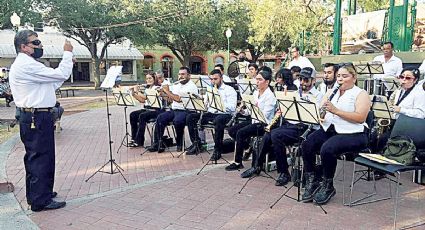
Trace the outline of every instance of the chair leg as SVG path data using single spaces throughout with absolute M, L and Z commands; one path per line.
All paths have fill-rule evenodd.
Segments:
M 356 168 L 356 164 L 354 161 L 353 170 L 352 179 L 350 191 L 349 204 L 350 208 L 352 205 L 352 196 L 354 188 L 355 172 Z
M 394 200 L 394 229 L 398 229 L 396 228 L 397 222 L 397 213 L 398 203 L 399 195 L 399 191 L 400 183 L 399 185 L 400 176 L 400 172 L 397 172 L 396 177 L 396 196 Z
M 346 159 L 345 155 L 340 156 L 342 157 L 343 165 L 342 169 L 343 179 L 342 183 L 343 185 L 343 191 L 342 189 L 343 197 L 343 205 L 348 205 L 345 202 L 345 169 Z

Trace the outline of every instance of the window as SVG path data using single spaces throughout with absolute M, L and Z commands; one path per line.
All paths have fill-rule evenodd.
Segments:
M 122 73 L 125 74 L 133 74 L 133 61 L 131 60 L 123 60 L 122 63 L 123 68 L 122 69 Z
M 150 55 L 146 55 L 145 57 L 144 55 L 143 64 L 143 69 L 146 70 L 153 70 L 154 61 L 154 57 L 153 57 Z

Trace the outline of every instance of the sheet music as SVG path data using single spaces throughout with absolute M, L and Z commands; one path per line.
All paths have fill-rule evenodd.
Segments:
M 278 103 L 279 110 L 281 111 L 284 118 L 289 121 L 294 121 L 312 124 L 319 124 L 319 109 L 316 103 L 316 98 L 312 96 L 307 98 L 308 97 L 300 97 L 297 92 L 286 92 L 286 96 L 284 92 L 275 92 Z
M 224 103 L 221 97 L 221 96 L 216 88 L 209 87 L 208 89 L 207 87 L 207 94 L 208 106 L 219 111 L 224 112 L 225 112 Z
M 114 92 L 113 91 L 113 95 L 117 104 L 117 105 L 124 106 L 135 106 L 135 101 L 134 101 L 132 96 L 131 93 L 128 92 L 128 90 L 122 91 L 124 90 L 119 90 Z
M 154 89 L 147 88 L 145 91 L 145 92 L 147 99 L 146 98 L 147 103 L 145 103 L 153 108 L 156 108 L 161 109 L 163 106 L 162 101 L 161 99 L 158 91 Z
M 262 122 L 260 123 L 268 124 L 268 123 L 263 113 L 256 104 L 255 100 L 253 95 L 250 95 L 242 94 L 242 100 L 245 104 L 247 108 L 248 109 L 252 119 L 256 120 Z
M 115 85 L 115 81 L 118 76 L 122 73 L 122 70 L 123 66 L 111 66 L 108 70 L 104 80 L 103 81 L 100 87 L 105 89 L 106 88 L 111 88 Z
M 189 94 L 186 96 L 182 96 L 181 98 L 185 109 L 190 110 L 201 111 L 205 112 L 207 111 L 207 107 L 205 106 L 203 98 L 198 95 L 193 94 Z
M 385 96 L 377 95 L 371 95 L 368 97 L 370 97 L 372 104 L 372 109 L 374 113 L 375 118 L 392 119 L 394 115 L 389 111 L 389 106 L 387 98 Z
M 203 88 L 212 87 L 212 84 L 209 76 L 207 75 L 191 75 L 191 80 L 194 82 L 198 89 L 199 88 Z
M 236 79 L 238 86 L 238 87 L 240 94 L 249 94 L 249 95 L 253 94 L 254 91 L 257 90 L 256 80 L 254 79 Z

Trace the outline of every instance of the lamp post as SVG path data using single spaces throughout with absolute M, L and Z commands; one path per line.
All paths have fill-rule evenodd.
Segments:
M 11 15 L 10 20 L 13 26 L 15 31 L 17 32 L 19 28 L 21 22 L 20 17 L 15 13 L 17 12 L 15 12 Z
M 230 37 L 232 36 L 232 32 L 230 28 L 228 28 L 225 33 L 227 40 L 227 51 L 228 67 L 230 64 Z

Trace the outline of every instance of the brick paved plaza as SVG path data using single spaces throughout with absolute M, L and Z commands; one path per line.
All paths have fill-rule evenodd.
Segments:
M 226 172 L 223 165 L 207 166 L 199 176 L 195 174 L 204 165 L 200 156 L 183 156 L 179 158 L 172 157 L 170 153 L 147 153 L 141 156 L 142 148 L 135 149 L 123 148 L 116 154 L 117 149 L 125 132 L 123 107 L 111 106 L 111 125 L 113 145 L 113 157 L 124 170 L 123 174 L 129 180 L 128 185 L 119 174 L 98 173 L 87 182 L 84 181 L 109 159 L 108 135 L 105 108 L 65 116 L 61 123 L 63 130 L 56 134 L 56 177 L 55 190 L 59 194 L 57 200 L 67 200 L 67 206 L 63 209 L 36 213 L 30 211 L 25 199 L 23 156 L 25 148 L 16 135 L 9 143 L 10 150 L 6 161 L 6 176 L 15 186 L 14 194 L 24 212 L 24 218 L 14 215 L 8 217 L 7 222 L 18 228 L 25 221 L 27 228 L 54 229 L 392 229 L 393 207 L 393 200 L 358 206 L 350 208 L 342 205 L 342 174 L 338 175 L 335 181 L 337 195 L 325 206 L 326 214 L 319 207 L 312 204 L 299 203 L 290 199 L 284 198 L 272 209 L 268 207 L 284 192 L 285 188 L 274 186 L 274 182 L 269 178 L 259 177 L 250 182 L 240 195 L 240 189 L 246 180 L 240 178 L 240 172 Z M 406 173 L 403 177 L 402 196 L 399 212 L 399 225 L 409 225 L 423 221 L 425 214 L 424 202 L 425 194 L 424 187 L 410 182 L 411 175 Z M 362 182 L 358 184 L 357 197 L 371 190 L 371 183 Z M 378 191 L 386 191 L 388 187 L 386 182 L 378 181 Z M 350 163 L 345 175 L 351 181 L 352 165 Z M 225 154 L 225 159 L 232 160 L 234 154 Z M 209 159 L 207 153 L 202 153 L 203 160 Z M 295 197 L 296 188 L 288 193 Z M 246 162 L 245 167 L 249 166 L 251 162 Z M 276 177 L 276 171 L 270 174 Z M 422 226 L 415 229 L 425 229 Z

